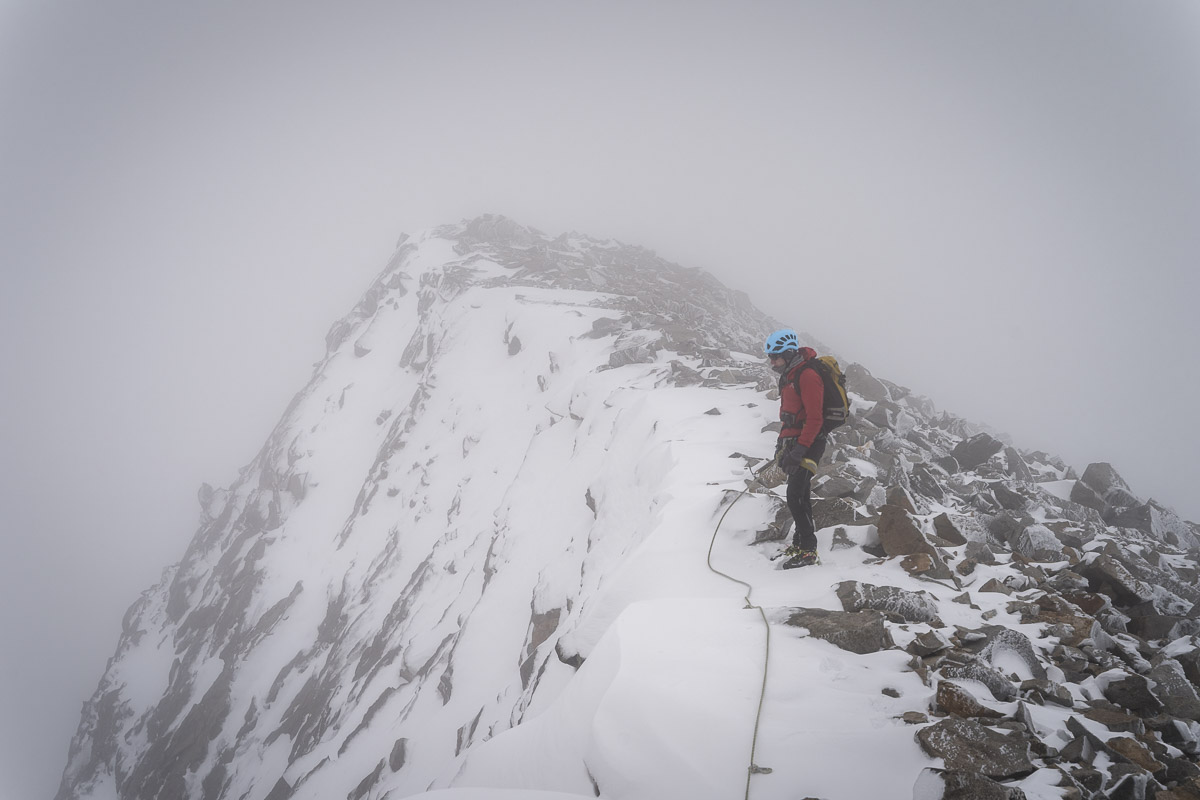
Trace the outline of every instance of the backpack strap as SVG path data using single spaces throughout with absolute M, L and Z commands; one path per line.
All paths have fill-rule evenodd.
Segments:
M 797 367 L 792 373 L 792 378 L 791 382 L 796 393 L 800 395 L 799 377 L 806 369 L 817 369 L 814 363 L 818 359 L 814 357 L 807 360 Z M 821 378 L 824 389 L 826 375 L 818 368 L 817 373 Z

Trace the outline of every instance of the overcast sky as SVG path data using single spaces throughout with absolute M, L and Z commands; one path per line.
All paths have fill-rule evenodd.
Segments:
M 697 3 L 379 2 L 141 3 L 0 0 L 0 436 L 0 643 L 0 797 L 51 797 L 79 716 L 116 644 L 122 612 L 181 555 L 197 524 L 199 483 L 228 486 L 253 456 L 320 356 L 327 327 L 348 311 L 386 261 L 399 235 L 493 211 L 554 235 L 571 230 L 643 245 L 680 264 L 708 269 L 771 314 L 954 412 L 1008 431 L 1020 447 L 1057 452 L 1081 470 L 1091 460 L 1112 461 L 1141 496 L 1153 496 L 1197 520 L 1196 414 L 1200 227 L 1200 5 L 1192 0 Z

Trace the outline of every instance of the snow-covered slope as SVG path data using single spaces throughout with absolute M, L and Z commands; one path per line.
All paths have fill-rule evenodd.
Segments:
M 1067 722 L 1118 678 L 1113 670 L 1192 676 L 1196 528 L 1133 495 L 1115 473 L 1079 478 L 1049 455 L 1020 453 L 857 366 L 849 370 L 856 410 L 819 477 L 822 566 L 783 573 L 769 559 L 780 549 L 781 490 L 746 484 L 754 459 L 773 450 L 774 378 L 754 353 L 774 323 L 707 275 L 664 262 L 645 250 L 571 234 L 552 239 L 502 218 L 485 217 L 406 239 L 359 305 L 329 332 L 327 355 L 235 486 L 201 490 L 202 526 L 183 558 L 129 610 L 120 642 L 73 742 L 59 798 L 441 798 L 688 798 L 901 797 L 941 795 L 935 766 L 1020 782 L 1029 796 L 1060 797 L 1064 771 L 1049 749 L 1015 771 L 967 769 L 913 732 L 938 728 L 919 712 L 947 713 L 943 683 L 974 689 L 1016 736 L 1040 736 L 1054 751 L 1079 737 Z M 1184 763 L 1200 731 L 1187 710 L 1185 685 L 1159 746 Z M 1071 620 L 1045 618 L 1050 598 L 1090 590 L 1097 601 L 1070 609 L 1098 626 L 1075 638 Z M 1169 636 L 1133 636 L 1122 602 Z M 1145 587 L 1095 568 L 1104 557 Z M 1126 778 L 1092 759 L 1104 783 Z M 1068 705 L 1034 704 L 1061 689 Z M 994 579 L 997 592 L 963 591 Z M 936 729 L 952 745 L 966 734 Z M 1156 652 L 1129 656 L 1153 638 Z

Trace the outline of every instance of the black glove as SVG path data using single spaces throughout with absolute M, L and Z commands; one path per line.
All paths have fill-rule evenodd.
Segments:
M 782 456 L 779 463 L 781 468 L 787 475 L 791 476 L 798 469 L 802 467 L 807 468 L 803 463 L 807 460 L 806 456 L 808 448 L 795 442 L 795 440 L 788 440 L 793 443 L 784 449 Z

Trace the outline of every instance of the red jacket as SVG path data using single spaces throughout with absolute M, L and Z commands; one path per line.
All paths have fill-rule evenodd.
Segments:
M 812 368 L 801 370 L 806 362 L 817 356 L 812 348 L 804 347 L 799 350 L 797 358 L 787 368 L 780 379 L 780 418 L 783 425 L 780 434 L 781 439 L 795 437 L 800 445 L 810 448 L 821 432 L 824 418 L 824 387 L 822 379 L 817 370 Z M 796 375 L 798 371 L 800 392 L 796 391 Z

